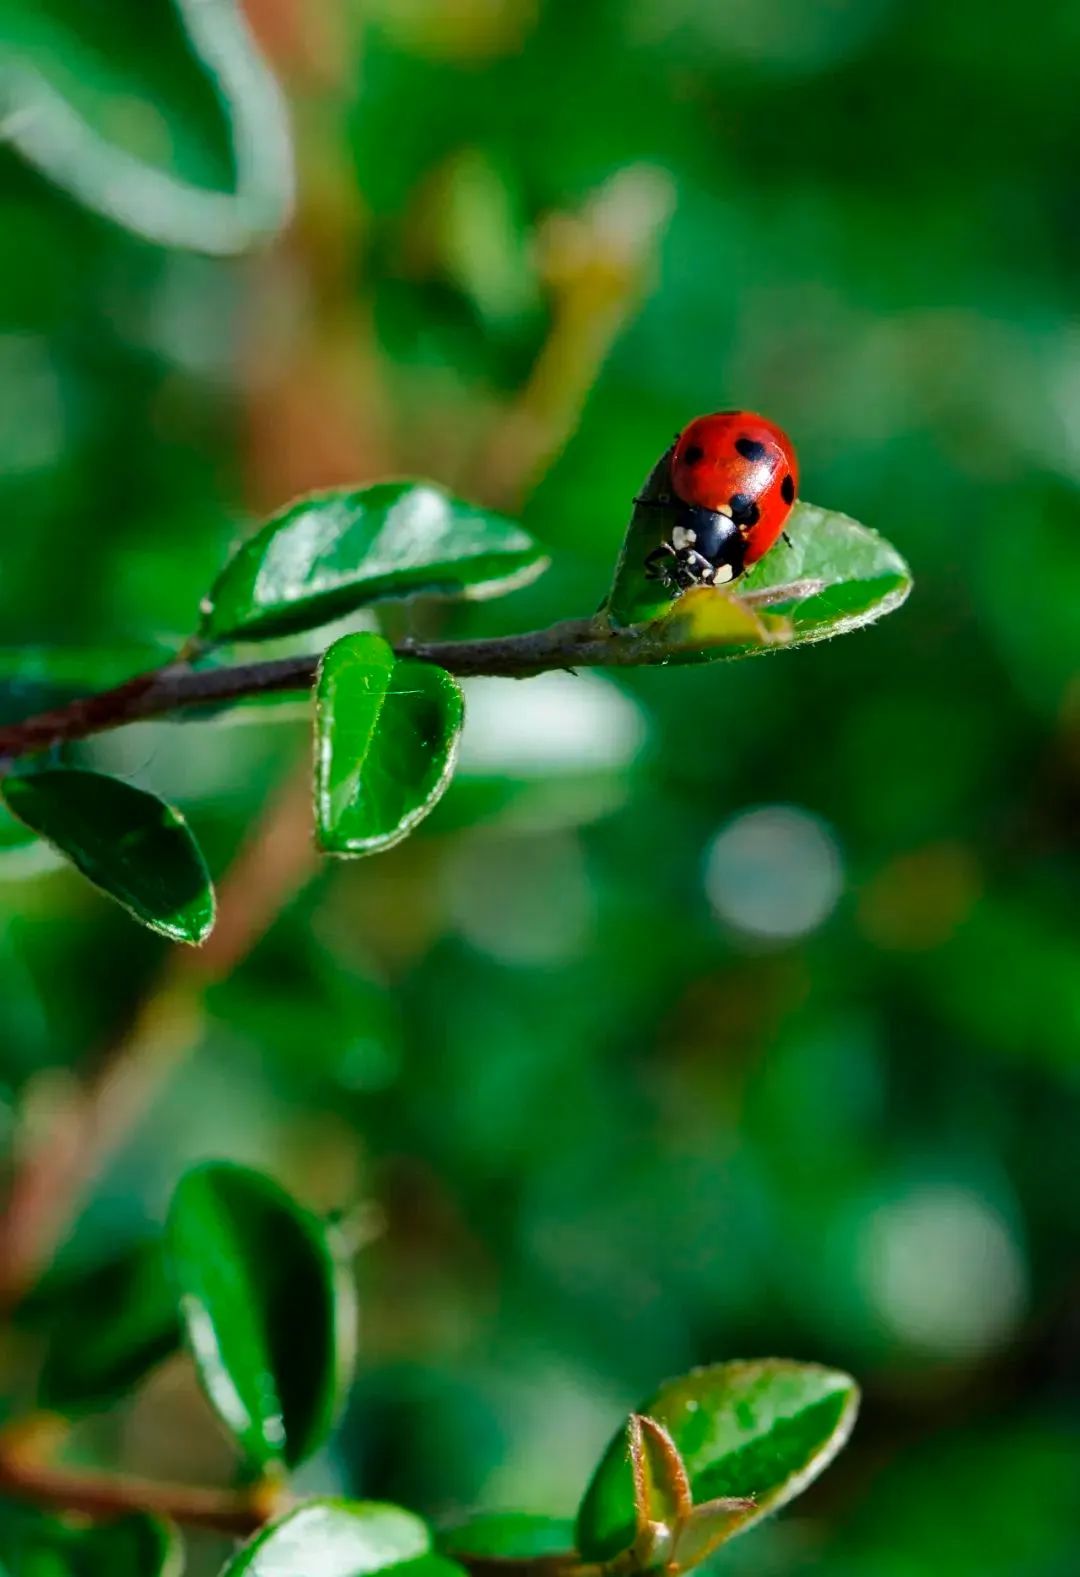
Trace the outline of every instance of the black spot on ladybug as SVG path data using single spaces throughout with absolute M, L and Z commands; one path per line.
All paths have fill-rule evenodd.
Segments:
M 781 495 L 785 503 L 790 504 L 794 501 L 795 495 L 795 485 L 791 474 L 786 474 L 781 485 Z
M 728 501 L 732 514 L 732 519 L 738 527 L 750 527 L 757 523 L 760 516 L 760 511 L 757 504 L 752 501 L 746 493 L 738 492 L 730 496 Z
M 768 453 L 766 445 L 758 441 L 742 435 L 735 441 L 735 447 L 739 454 L 751 462 L 758 462 L 764 460 Z
M 694 444 L 690 444 L 684 452 L 682 459 L 685 464 L 693 466 L 699 464 L 704 457 L 705 451 L 700 445 Z

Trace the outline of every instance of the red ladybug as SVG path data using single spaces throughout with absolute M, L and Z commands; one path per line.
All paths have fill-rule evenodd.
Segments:
M 759 415 L 738 411 L 697 417 L 678 436 L 670 455 L 670 496 L 659 500 L 671 513 L 670 537 L 646 558 L 646 575 L 664 582 L 674 593 L 696 585 L 720 585 L 734 580 L 763 556 L 780 536 L 797 494 L 798 472 L 794 448 L 783 430 Z

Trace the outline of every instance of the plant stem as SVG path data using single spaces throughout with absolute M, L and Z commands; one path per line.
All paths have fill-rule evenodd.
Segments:
M 311 688 L 320 660 L 318 655 L 303 655 L 217 668 L 195 669 L 179 661 L 131 678 L 120 685 L 0 729 L 0 760 L 9 760 L 128 724 L 191 708 L 281 692 Z M 460 676 L 487 675 L 523 677 L 552 668 L 565 668 L 619 661 L 628 641 L 623 634 L 598 634 L 593 621 L 572 621 L 540 631 L 485 640 L 454 642 L 401 642 L 397 653 L 433 662 Z
M 160 1481 L 86 1471 L 53 1464 L 38 1457 L 35 1447 L 36 1432 L 27 1427 L 0 1435 L 0 1492 L 44 1509 L 71 1512 L 104 1521 L 135 1512 L 158 1515 L 183 1524 L 245 1537 L 288 1508 L 291 1500 L 278 1484 L 258 1484 L 244 1491 L 178 1485 Z
M 309 690 L 316 677 L 321 655 L 311 654 L 198 670 L 182 659 L 134 677 L 117 686 L 0 729 L 0 771 L 16 758 L 132 723 L 184 710 L 283 692 Z M 526 678 L 548 670 L 571 670 L 582 667 L 655 665 L 670 661 L 671 650 L 650 626 L 617 630 L 600 617 L 564 621 L 541 630 L 469 641 L 404 640 L 395 646 L 396 655 L 431 662 L 460 677 Z M 743 594 L 739 601 L 755 610 L 807 596 L 820 588 L 819 582 L 803 581 Z

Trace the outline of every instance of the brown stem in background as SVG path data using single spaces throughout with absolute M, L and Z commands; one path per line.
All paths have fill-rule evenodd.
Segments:
M 164 971 L 119 1038 L 103 1052 L 82 1084 L 65 1092 L 24 1143 L 0 1223 L 0 1307 L 15 1305 L 48 1264 L 88 1185 L 99 1175 L 128 1133 L 199 1038 L 202 996 L 209 985 L 228 976 L 258 942 L 282 907 L 317 867 L 311 837 L 284 837 L 302 815 L 305 828 L 310 820 L 309 769 L 305 768 L 286 779 L 220 885 L 217 926 L 202 949 L 173 949 Z
M 57 1465 L 40 1459 L 19 1432 L 0 1438 L 0 1493 L 49 1510 L 59 1510 L 82 1515 L 96 1521 L 108 1521 L 132 1513 L 149 1513 L 177 1522 L 246 1538 L 268 1521 L 290 1508 L 290 1499 L 278 1485 L 260 1484 L 244 1492 L 179 1485 L 118 1475 L 110 1475 Z

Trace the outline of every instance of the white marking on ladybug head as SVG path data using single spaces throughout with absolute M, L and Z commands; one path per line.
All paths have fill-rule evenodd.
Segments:
M 693 546 L 697 538 L 697 534 L 693 529 L 681 526 L 675 526 L 672 531 L 672 542 L 674 547 L 679 550 Z
M 714 584 L 723 584 L 729 582 L 734 579 L 734 572 L 733 567 L 729 564 L 724 563 L 716 566 L 714 573 L 713 580 Z

